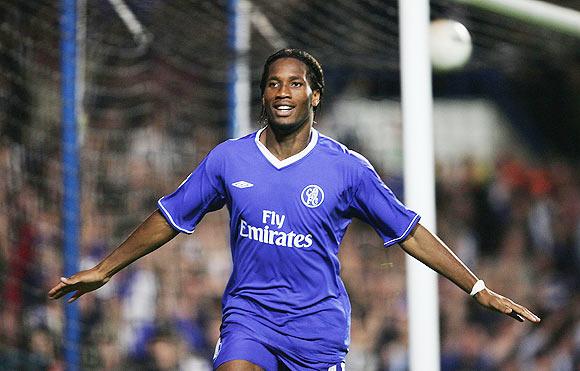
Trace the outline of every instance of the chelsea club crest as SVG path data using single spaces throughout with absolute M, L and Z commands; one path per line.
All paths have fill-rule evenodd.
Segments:
M 301 197 L 302 203 L 306 206 L 310 208 L 315 208 L 319 206 L 323 202 L 324 198 L 324 192 L 320 186 L 316 185 L 308 185 L 303 189 L 301 193 Z

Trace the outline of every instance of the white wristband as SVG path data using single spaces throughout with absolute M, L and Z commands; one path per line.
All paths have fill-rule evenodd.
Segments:
M 470 293 L 470 296 L 474 296 L 478 293 L 486 288 L 484 281 L 480 279 L 474 285 Z

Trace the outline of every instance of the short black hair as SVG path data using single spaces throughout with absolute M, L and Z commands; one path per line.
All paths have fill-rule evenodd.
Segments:
M 308 82 L 311 86 L 313 91 L 319 91 L 321 102 L 324 91 L 324 77 L 322 68 L 320 64 L 312 55 L 305 51 L 298 49 L 290 48 L 286 48 L 280 50 L 269 56 L 265 62 L 260 84 L 261 96 L 263 96 L 268 77 L 270 65 L 275 61 L 282 58 L 294 58 L 304 63 L 308 69 L 307 76 Z M 315 113 L 319 105 L 314 107 L 314 111 Z

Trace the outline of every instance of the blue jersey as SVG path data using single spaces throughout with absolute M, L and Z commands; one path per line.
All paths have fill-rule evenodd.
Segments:
M 381 180 L 368 161 L 362 156 L 312 129 L 309 144 L 303 151 L 285 160 L 277 160 L 258 139 L 261 131 L 238 139 L 226 141 L 214 148 L 191 175 L 171 194 L 159 199 L 158 206 L 170 224 L 179 231 L 191 234 L 205 213 L 227 206 L 230 214 L 230 239 L 233 269 L 222 300 L 223 313 L 222 328 L 231 323 L 245 326 L 262 341 L 306 361 L 340 362 L 346 354 L 350 339 L 350 303 L 340 275 L 338 252 L 341 241 L 352 218 L 356 217 L 371 225 L 382 238 L 386 247 L 405 239 L 419 220 L 419 216 L 404 206 Z

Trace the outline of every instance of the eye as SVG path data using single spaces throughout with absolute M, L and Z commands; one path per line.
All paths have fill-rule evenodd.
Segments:
M 291 85 L 293 87 L 299 87 L 303 86 L 303 83 L 302 82 L 294 81 L 296 82 L 292 82 Z
M 268 83 L 268 87 L 273 88 L 277 87 L 279 84 L 279 83 L 275 81 L 271 81 Z

